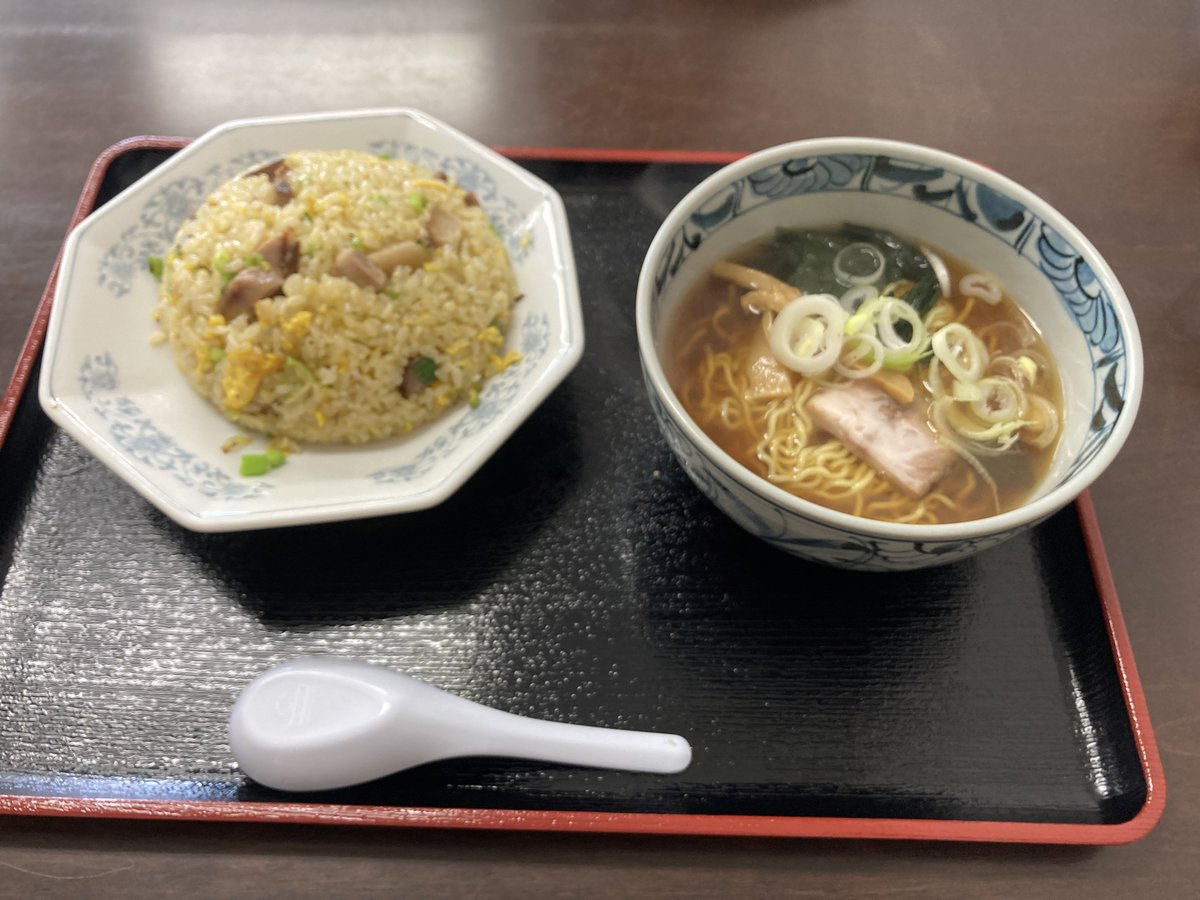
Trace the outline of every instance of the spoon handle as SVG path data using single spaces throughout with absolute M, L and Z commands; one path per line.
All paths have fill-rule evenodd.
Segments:
M 531 719 L 484 707 L 487 713 L 476 720 L 476 753 L 483 755 L 524 758 L 565 764 L 664 774 L 673 774 L 684 770 L 690 764 L 692 753 L 689 743 L 680 735 L 603 728 Z

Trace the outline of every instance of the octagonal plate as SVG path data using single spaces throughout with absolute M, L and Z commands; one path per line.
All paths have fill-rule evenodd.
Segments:
M 198 531 L 227 531 L 303 524 L 419 510 L 440 503 L 461 486 L 571 371 L 583 353 L 583 322 L 570 236 L 562 201 L 553 188 L 496 152 L 428 115 L 409 109 L 388 109 L 233 121 L 210 131 L 88 217 L 68 238 L 56 289 L 39 386 L 39 399 L 52 420 L 175 522 Z M 158 284 L 145 265 L 149 256 L 163 256 L 181 223 L 218 184 L 262 161 L 299 149 L 358 149 L 403 158 L 447 173 L 476 195 L 507 244 L 523 298 L 515 307 L 506 347 L 520 351 L 523 360 L 486 382 L 477 408 L 459 404 L 441 418 L 407 436 L 359 446 L 305 446 L 288 464 L 259 479 L 239 476 L 240 455 L 220 448 L 238 429 L 193 390 L 177 370 L 168 347 L 150 345 Z

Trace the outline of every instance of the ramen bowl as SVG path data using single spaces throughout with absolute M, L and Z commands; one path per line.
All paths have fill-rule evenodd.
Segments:
M 953 562 L 994 546 L 1030 528 L 1066 506 L 1104 472 L 1126 440 L 1138 409 L 1143 377 L 1141 345 L 1132 309 L 1117 279 L 1095 248 L 1070 222 L 1035 194 L 989 169 L 950 154 L 915 145 L 874 139 L 835 138 L 800 141 L 756 152 L 716 172 L 688 194 L 667 217 L 650 245 L 639 279 L 636 312 L 640 357 L 653 411 L 665 439 L 692 481 L 713 503 L 748 532 L 797 557 L 844 568 L 879 571 L 916 569 Z M 716 263 L 780 227 L 821 228 L 848 222 L 894 232 L 945 251 L 996 277 L 1040 331 L 1057 364 L 1063 392 L 1062 432 L 1048 470 L 1026 501 L 1009 511 L 963 522 L 927 525 L 882 521 L 839 512 L 790 493 L 731 458 L 689 415 L 668 382 L 664 362 L 667 334 L 690 289 Z

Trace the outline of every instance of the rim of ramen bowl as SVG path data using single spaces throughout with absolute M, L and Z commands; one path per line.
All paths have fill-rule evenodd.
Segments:
M 639 277 L 636 301 L 637 340 L 644 371 L 672 420 L 694 446 L 745 490 L 793 513 L 840 529 L 881 538 L 914 541 L 965 540 L 1014 530 L 1045 518 L 1070 503 L 1106 469 L 1126 441 L 1140 404 L 1143 380 L 1143 360 L 1139 332 L 1127 297 L 1111 268 L 1087 238 L 1063 215 L 1027 188 L 990 169 L 950 153 L 915 144 L 878 138 L 832 137 L 793 141 L 754 152 L 712 174 L 688 193 L 666 217 L 649 246 Z M 652 327 L 652 306 L 656 291 L 655 279 L 663 253 L 690 216 L 723 188 L 766 167 L 790 159 L 834 156 L 838 154 L 883 156 L 935 166 L 972 179 L 1023 205 L 1067 240 L 1089 266 L 1109 296 L 1126 346 L 1126 391 L 1124 403 L 1104 444 L 1089 462 L 1049 492 L 1010 511 L 964 522 L 929 525 L 887 522 L 840 512 L 793 495 L 739 464 L 700 429 L 683 408 L 666 379 Z

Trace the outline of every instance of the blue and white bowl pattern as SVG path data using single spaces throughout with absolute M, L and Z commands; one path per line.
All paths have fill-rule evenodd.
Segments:
M 958 539 L 909 541 L 869 536 L 858 530 L 839 528 L 828 523 L 786 512 L 764 494 L 733 478 L 719 468 L 708 464 L 703 454 L 678 426 L 653 392 L 651 402 L 654 414 L 666 441 L 688 476 L 704 495 L 743 529 L 788 553 L 834 566 L 869 571 L 883 571 L 924 567 L 951 562 L 1007 540 L 1020 531 L 966 540 Z
M 1035 267 L 1056 294 L 1063 310 L 1086 344 L 1091 376 L 1090 420 L 1069 461 L 1055 473 L 1060 488 L 1092 466 L 1110 441 L 1123 442 L 1140 395 L 1140 346 L 1131 315 L 1118 310 L 1119 287 L 1110 273 L 1107 286 L 1088 259 L 1099 259 L 1091 246 L 1078 246 L 1048 220 L 1054 213 L 1034 198 L 1018 199 L 1012 193 L 1028 194 L 1018 187 L 1005 193 L 1002 179 L 969 173 L 974 166 L 961 160 L 963 172 L 941 162 L 955 158 L 936 153 L 937 163 L 911 158 L 900 143 L 851 141 L 837 143 L 873 143 L 872 152 L 780 155 L 781 147 L 761 152 L 767 163 L 711 188 L 686 216 L 661 231 L 643 272 L 641 287 L 655 339 L 661 329 L 668 286 L 688 260 L 724 229 L 748 214 L 763 216 L 766 207 L 807 195 L 830 194 L 876 195 L 934 210 L 977 229 L 1003 253 L 1015 255 Z M 973 522 L 963 527 L 931 526 L 922 540 L 900 535 L 894 527 L 877 528 L 860 519 L 843 528 L 836 523 L 852 518 L 793 500 L 786 509 L 771 494 L 779 490 L 747 472 L 730 475 L 741 468 L 729 458 L 714 464 L 715 446 L 703 449 L 681 424 L 682 410 L 670 411 L 657 394 L 668 387 L 643 367 L 656 418 L 669 445 L 700 490 L 747 531 L 795 555 L 842 567 L 870 570 L 913 569 L 957 560 L 1003 541 L 1043 520 L 1063 503 L 1018 522 L 997 520 L 996 530 Z M 816 517 L 803 514 L 797 507 L 813 507 Z

